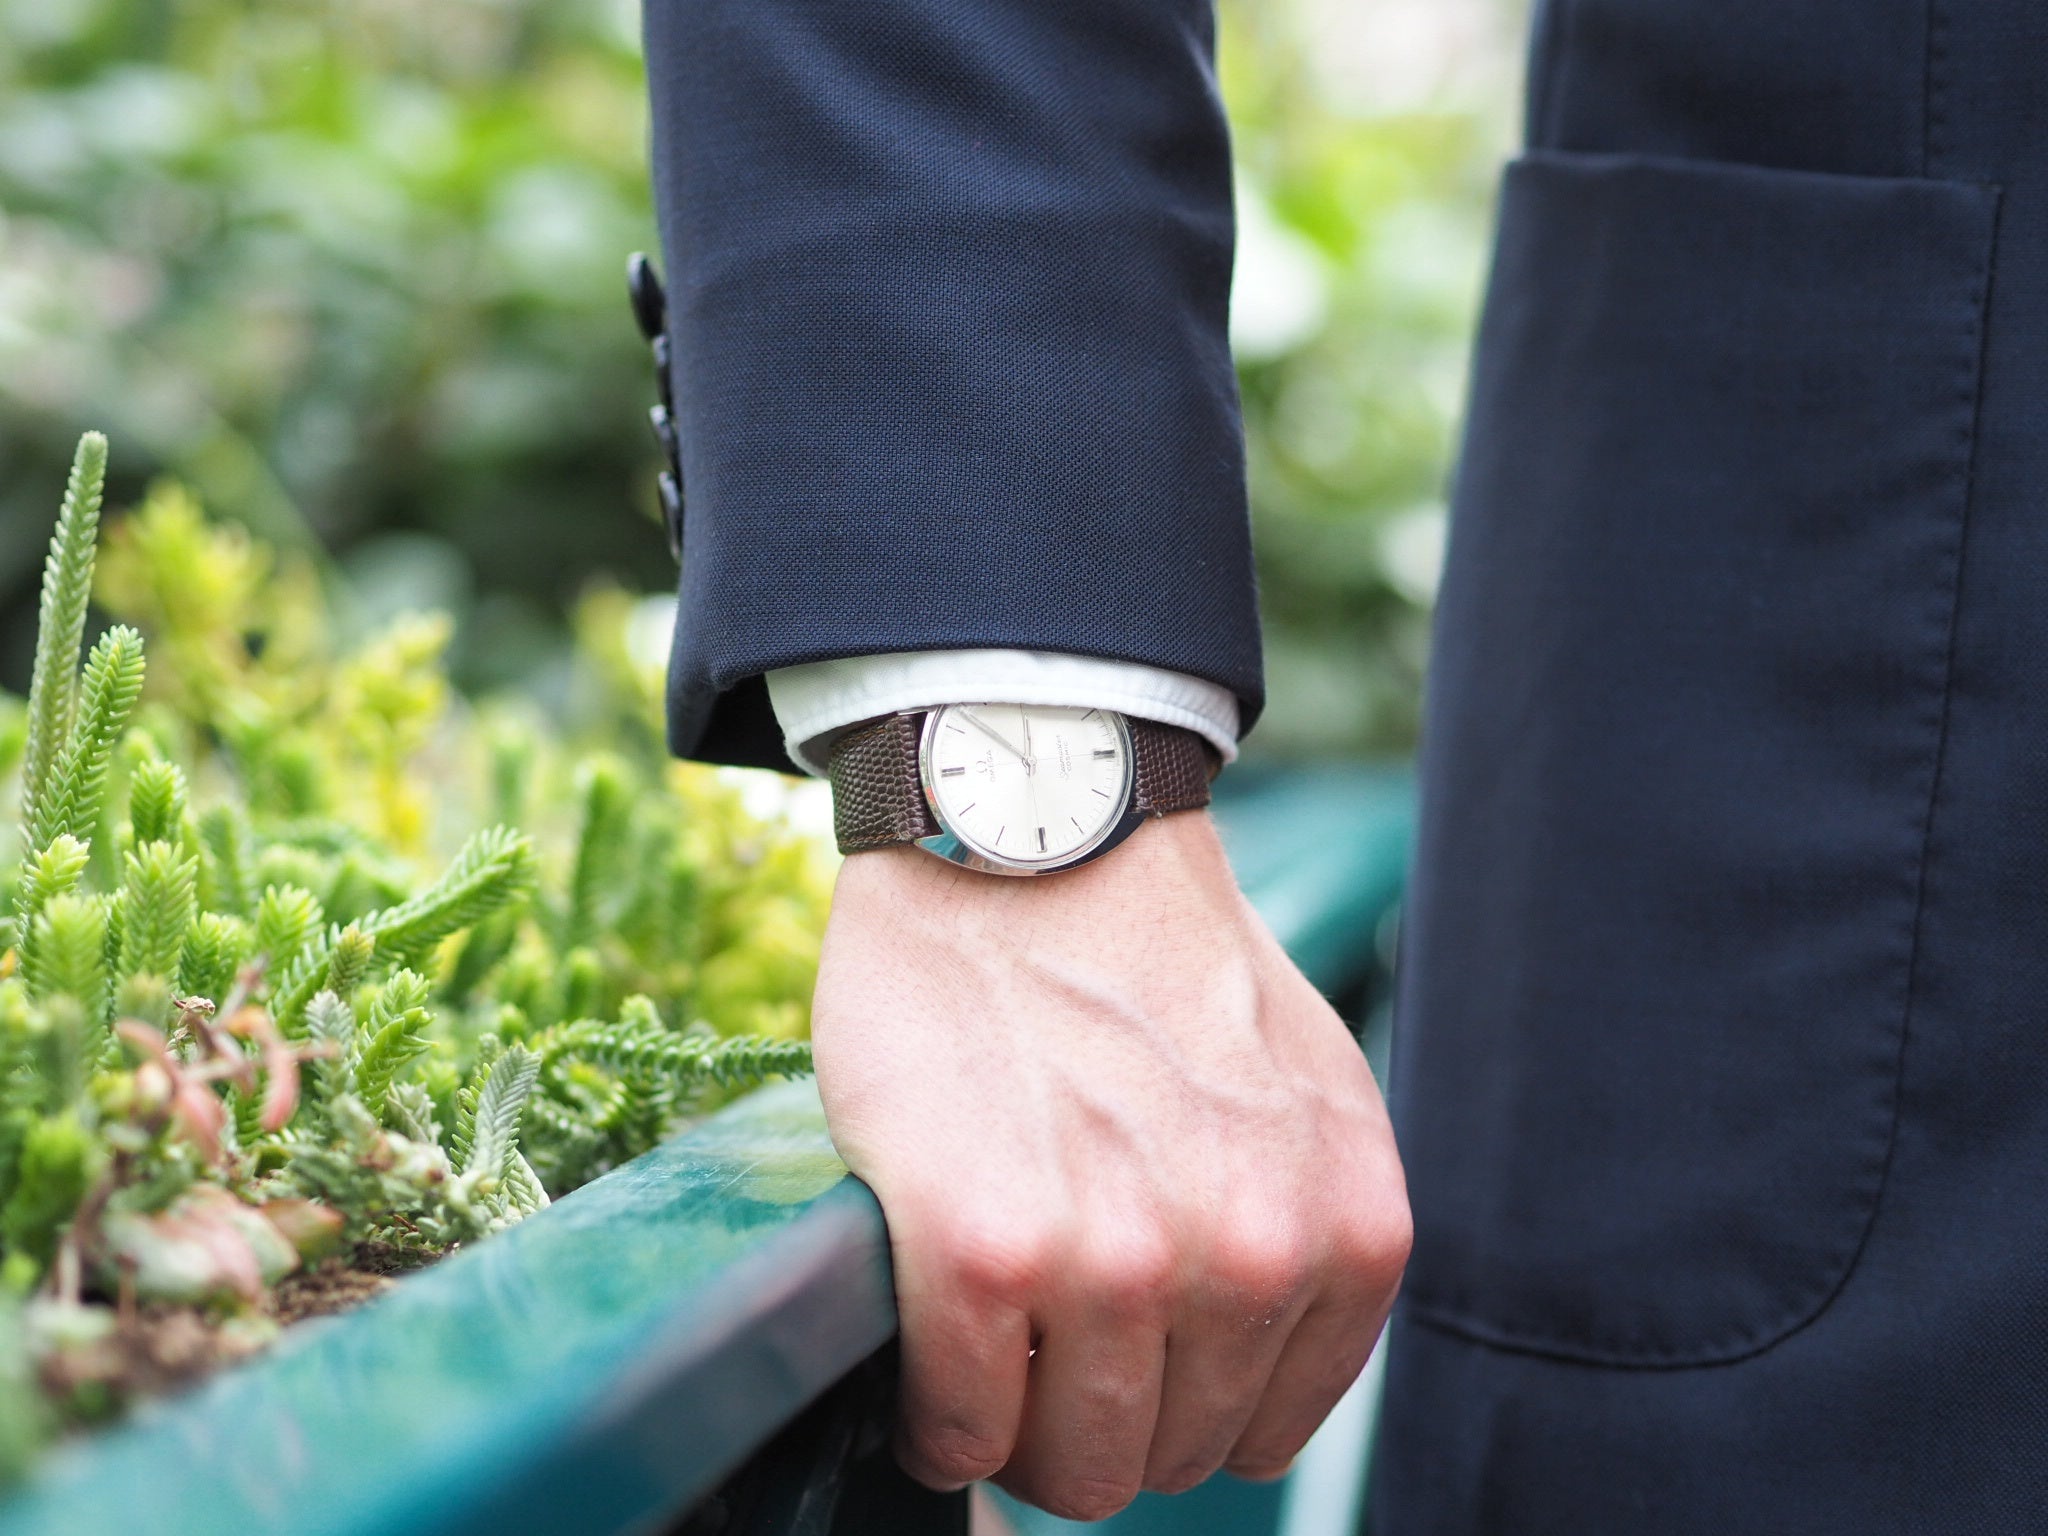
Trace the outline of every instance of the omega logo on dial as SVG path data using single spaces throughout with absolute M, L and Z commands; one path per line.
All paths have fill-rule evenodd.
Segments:
M 996 863 L 1021 868 L 1055 867 L 1088 853 L 1117 826 L 1127 806 L 1132 769 L 1128 724 L 1115 712 L 1042 706 L 958 705 L 934 711 L 926 721 L 919 764 L 928 799 L 944 827 L 972 852 Z

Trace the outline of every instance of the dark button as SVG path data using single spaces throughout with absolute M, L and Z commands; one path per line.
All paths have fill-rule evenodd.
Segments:
M 666 334 L 653 338 L 652 345 L 657 375 L 657 389 L 662 405 L 672 412 L 674 408 L 671 373 L 672 347 Z
M 656 440 L 661 445 L 671 470 L 679 470 L 679 443 L 670 411 L 662 406 L 656 406 L 649 411 L 649 420 Z
M 677 473 L 665 470 L 658 477 L 658 489 L 664 524 L 673 558 L 680 564 L 682 559 L 683 539 L 683 497 Z
M 665 328 L 665 294 L 660 280 L 647 256 L 636 251 L 628 259 L 628 289 L 635 318 L 644 336 L 651 340 L 662 335 Z

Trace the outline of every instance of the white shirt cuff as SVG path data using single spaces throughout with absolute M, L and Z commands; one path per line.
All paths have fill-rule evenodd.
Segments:
M 961 703 L 1007 703 L 1106 709 L 1195 731 L 1211 741 L 1226 763 L 1237 757 L 1238 703 L 1231 691 L 1207 680 L 1144 664 L 1015 649 L 969 649 L 885 654 L 823 661 L 770 671 L 765 680 L 790 756 L 810 773 L 822 776 L 832 739 L 851 725 L 887 714 Z

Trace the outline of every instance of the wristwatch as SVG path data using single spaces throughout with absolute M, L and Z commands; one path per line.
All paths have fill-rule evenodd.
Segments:
M 847 854 L 909 844 L 966 867 L 1002 875 L 1037 875 L 1069 869 L 1104 855 L 1132 834 L 1146 819 L 1206 805 L 1220 759 L 1206 740 L 1194 732 L 1105 710 L 987 703 L 896 713 L 859 726 L 838 742 L 829 757 L 838 845 Z

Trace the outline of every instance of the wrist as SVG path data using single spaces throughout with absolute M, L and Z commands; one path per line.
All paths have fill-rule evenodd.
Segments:
M 993 878 L 935 858 L 915 847 L 901 846 L 866 851 L 843 862 L 834 901 L 897 902 L 926 914 L 949 907 L 977 914 L 976 927 L 992 912 L 1022 919 L 1042 909 L 1098 906 L 1125 916 L 1156 909 L 1163 901 L 1178 901 L 1183 893 L 1222 886 L 1235 893 L 1235 885 L 1215 821 L 1206 808 L 1146 820 L 1112 856 L 1027 881 Z

